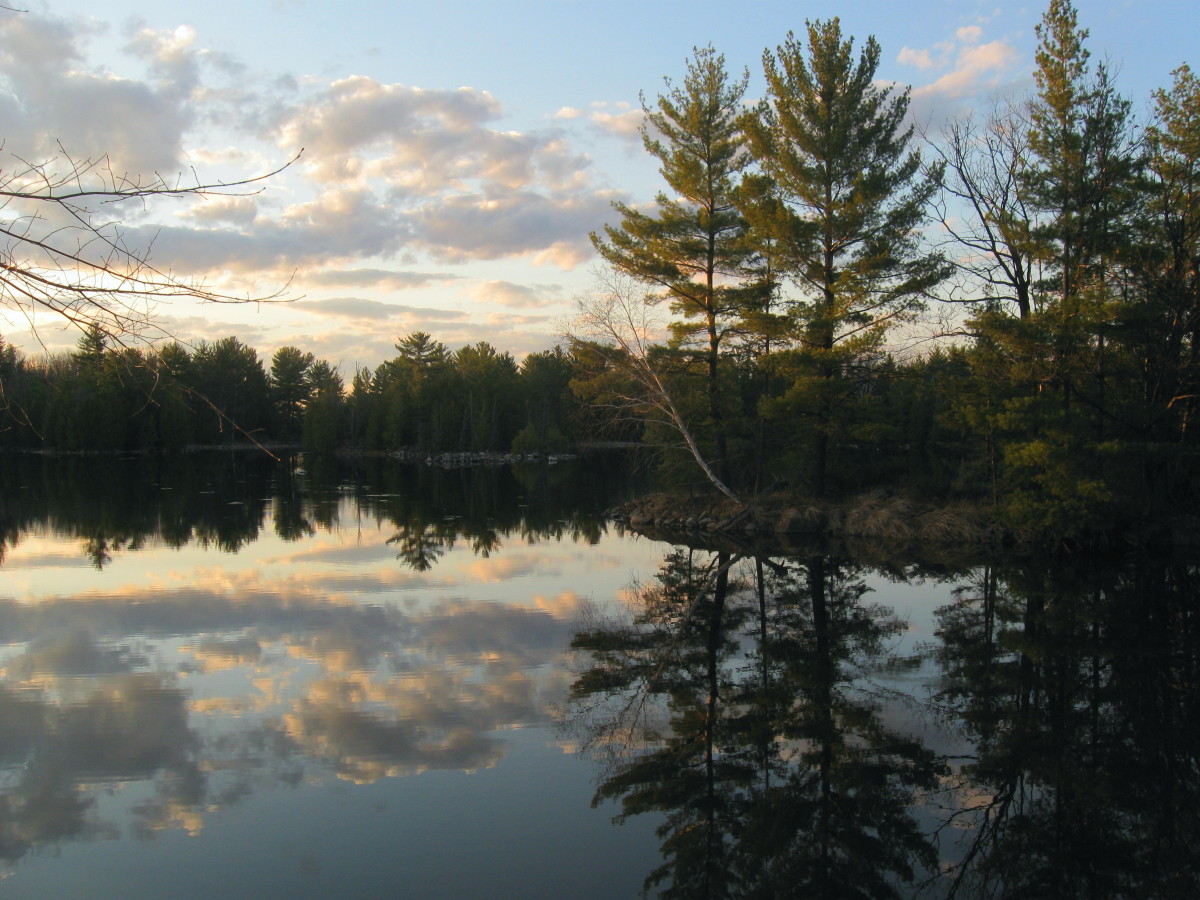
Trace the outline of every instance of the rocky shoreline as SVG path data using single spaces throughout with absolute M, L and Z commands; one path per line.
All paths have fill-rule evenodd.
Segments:
M 390 457 L 402 462 L 434 465 L 448 469 L 475 467 L 479 466 L 494 467 L 523 463 L 537 463 L 553 465 L 559 462 L 577 458 L 575 454 L 534 452 L 524 453 L 489 451 L 450 451 L 435 453 L 409 448 L 404 448 L 388 453 Z
M 1158 548 L 1167 552 L 1200 552 L 1200 515 L 1177 516 L 1169 520 L 1131 522 L 1124 528 L 1062 542 L 1044 534 L 1019 532 L 1003 523 L 990 506 L 962 501 L 943 503 L 918 500 L 883 489 L 844 499 L 821 500 L 782 493 L 768 494 L 740 505 L 722 496 L 682 496 L 660 493 L 635 498 L 608 512 L 610 518 L 633 532 L 664 540 L 679 540 L 698 547 L 723 544 L 784 546 L 827 541 L 886 549 L 889 555 L 901 549 L 911 554 L 937 556 L 1004 547 L 1022 551 L 1079 552 L 1117 552 L 1123 549 Z
M 755 537 L 771 535 L 801 537 L 832 534 L 897 542 L 993 544 L 1013 538 L 985 509 L 965 503 L 937 505 L 883 492 L 873 492 L 845 501 L 825 501 L 773 494 L 740 505 L 725 497 L 682 497 L 661 493 L 635 498 L 610 511 L 611 518 L 635 531 L 653 530 L 693 534 L 719 534 Z

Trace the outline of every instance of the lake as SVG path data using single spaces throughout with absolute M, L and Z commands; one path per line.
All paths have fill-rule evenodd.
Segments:
M 1196 561 L 1146 555 L 1059 559 L 846 545 L 746 546 L 630 535 L 606 520 L 604 511 L 635 489 L 624 458 L 590 457 L 568 464 L 446 471 L 379 460 L 340 466 L 231 453 L 156 460 L 8 457 L 0 461 L 0 889 L 2 897 L 404 897 L 621 898 L 649 894 L 686 897 L 1191 897 L 1200 892 L 1200 704 Z

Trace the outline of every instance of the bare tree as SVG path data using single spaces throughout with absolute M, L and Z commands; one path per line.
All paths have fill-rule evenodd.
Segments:
M 590 346 L 602 353 L 606 364 L 615 369 L 621 379 L 608 386 L 606 404 L 617 409 L 658 417 L 678 433 L 684 445 L 710 482 L 722 493 L 739 504 L 743 503 L 742 499 L 720 479 L 702 452 L 669 389 L 663 373 L 653 360 L 655 340 L 667 332 L 656 296 L 647 296 L 642 286 L 622 271 L 611 268 L 597 268 L 597 290 L 577 298 L 577 315 L 567 336 L 576 347 Z
M 929 145 L 945 164 L 940 193 L 934 198 L 936 212 L 955 250 L 947 254 L 960 276 L 960 299 L 964 302 L 999 300 L 1014 304 L 1021 319 L 1027 317 L 1033 308 L 1034 258 L 1031 236 L 1034 214 L 1021 188 L 1020 174 L 1029 157 L 1029 119 L 1021 108 L 1011 104 L 997 109 L 982 123 L 971 117 L 952 123 L 941 141 L 929 141 Z
M 155 199 L 253 195 L 261 191 L 265 181 L 291 165 L 294 159 L 272 171 L 239 180 L 204 182 L 197 176 L 169 179 L 161 175 L 139 176 L 115 172 L 108 157 L 76 159 L 60 146 L 58 154 L 38 163 L 7 152 L 0 160 L 0 305 L 24 317 L 36 331 L 36 314 L 50 311 L 85 332 L 96 326 L 116 341 L 156 338 L 153 312 L 157 302 L 181 297 L 220 303 L 241 303 L 282 299 L 286 287 L 266 296 L 238 295 L 209 288 L 203 281 L 181 276 L 152 264 L 152 246 L 132 243 L 122 227 L 122 212 L 132 204 L 146 204 Z

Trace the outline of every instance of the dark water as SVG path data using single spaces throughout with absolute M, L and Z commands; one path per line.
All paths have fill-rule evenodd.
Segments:
M 641 891 L 683 897 L 1192 897 L 1200 894 L 1197 563 L 1173 558 L 1039 560 L 1021 556 L 900 558 L 884 549 L 689 547 L 621 534 L 601 515 L 629 486 L 617 459 L 499 471 L 277 465 L 260 456 L 223 455 L 170 461 L 0 459 L 0 897 L 635 897 Z

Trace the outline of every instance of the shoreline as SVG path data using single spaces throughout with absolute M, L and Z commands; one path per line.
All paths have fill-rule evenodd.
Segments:
M 709 539 L 732 538 L 736 543 L 791 542 L 833 539 L 924 550 L 1040 549 L 1055 552 L 1095 552 L 1126 548 L 1200 549 L 1200 518 L 1188 516 L 1169 521 L 1139 522 L 1117 533 L 1099 532 L 1082 541 L 1069 543 L 1044 534 L 1022 533 L 1003 523 L 991 507 L 963 500 L 937 503 L 879 489 L 849 498 L 825 500 L 784 493 L 770 493 L 740 504 L 720 495 L 682 496 L 660 491 L 632 499 L 609 511 L 609 518 L 634 532 L 646 535 Z

